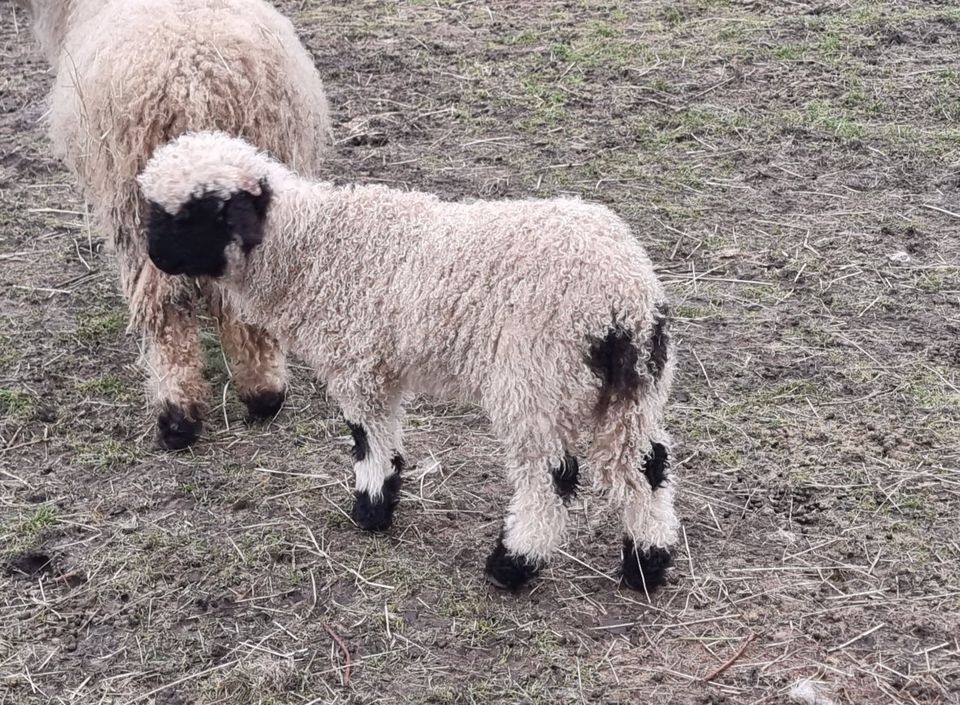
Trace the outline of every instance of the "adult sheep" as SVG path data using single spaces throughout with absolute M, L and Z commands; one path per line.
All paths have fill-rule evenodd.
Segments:
M 306 174 L 315 173 L 329 138 L 328 107 L 320 77 L 289 21 L 263 0 L 14 0 L 31 14 L 33 31 L 57 76 L 50 96 L 49 133 L 55 149 L 75 175 L 118 260 L 121 289 L 130 309 L 130 326 L 145 333 L 145 359 L 154 398 L 159 402 L 158 439 L 166 449 L 184 448 L 198 437 L 208 402 L 195 304 L 203 297 L 216 318 L 236 389 L 253 417 L 270 417 L 279 410 L 285 394 L 286 376 L 283 354 L 274 339 L 258 328 L 241 323 L 213 286 L 164 275 L 149 262 L 142 225 L 144 213 L 135 178 L 157 146 L 184 132 L 211 128 L 242 136 Z
M 495 585 L 515 589 L 537 574 L 561 540 L 567 515 L 566 502 L 578 483 L 577 449 L 589 444 L 588 465 L 622 507 L 624 526 L 623 579 L 631 587 L 651 591 L 663 580 L 677 532 L 663 412 L 672 377 L 673 359 L 667 328 L 665 294 L 644 251 L 623 221 L 605 207 L 569 200 L 449 203 L 430 195 L 373 186 L 338 187 L 301 178 L 245 142 L 220 133 L 185 135 L 158 150 L 139 179 L 151 210 L 148 232 L 150 258 L 166 273 L 210 277 L 245 318 L 269 330 L 287 348 L 311 365 L 340 405 L 354 435 L 356 494 L 352 518 L 365 529 L 387 529 L 397 502 L 403 466 L 401 427 L 402 402 L 412 393 L 426 393 L 480 404 L 506 451 L 507 473 L 515 488 L 501 536 L 487 562 L 487 576 Z

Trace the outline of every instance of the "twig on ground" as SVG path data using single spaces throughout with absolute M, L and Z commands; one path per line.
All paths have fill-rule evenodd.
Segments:
M 352 661 L 350 653 L 343 639 L 328 624 L 324 623 L 323 627 L 338 646 L 344 658 L 344 667 L 342 673 L 342 683 L 344 687 L 349 685 L 352 666 Z
M 720 675 L 733 665 L 745 652 L 748 646 L 758 637 L 758 633 L 751 633 L 744 642 L 735 654 L 730 658 L 703 678 L 703 682 L 708 682 Z

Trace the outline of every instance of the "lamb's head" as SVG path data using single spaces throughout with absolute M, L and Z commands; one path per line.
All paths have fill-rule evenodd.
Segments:
M 138 179 L 149 209 L 147 228 L 149 255 L 155 266 L 168 274 L 219 277 L 229 273 L 233 265 L 242 262 L 263 239 L 267 214 L 272 194 L 267 177 L 278 165 L 245 141 L 220 133 L 192 133 L 180 137 L 156 150 Z

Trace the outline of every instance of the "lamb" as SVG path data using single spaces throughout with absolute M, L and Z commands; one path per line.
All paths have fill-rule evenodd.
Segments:
M 34 33 L 57 75 L 50 97 L 49 134 L 55 149 L 74 173 L 118 261 L 121 288 L 130 308 L 130 326 L 143 332 L 150 390 L 158 403 L 158 439 L 161 446 L 175 450 L 191 444 L 200 434 L 208 391 L 202 368 L 203 356 L 194 306 L 203 297 L 217 322 L 236 388 L 253 418 L 273 417 L 283 403 L 286 383 L 284 355 L 274 339 L 259 328 L 242 323 L 211 284 L 164 276 L 149 262 L 143 228 L 144 208 L 135 179 L 156 147 L 189 130 L 216 129 L 243 136 L 306 174 L 316 173 L 330 136 L 328 106 L 320 76 L 290 23 L 263 0 L 15 0 L 31 14 Z
M 481 405 L 505 451 L 507 474 L 515 489 L 498 543 L 486 561 L 486 577 L 497 587 L 516 589 L 538 574 L 562 539 L 568 504 L 579 483 L 578 449 L 588 444 L 586 462 L 622 512 L 624 528 L 622 578 L 626 586 L 650 592 L 665 580 L 678 530 L 664 413 L 674 367 L 665 294 L 648 258 L 623 221 L 606 208 L 577 200 L 445 202 L 430 194 L 397 191 L 379 185 L 339 187 L 302 178 L 248 144 L 218 132 L 185 135 L 156 151 L 138 180 L 151 210 L 147 227 L 150 258 L 167 274 L 210 277 L 244 319 L 271 332 L 284 348 L 310 364 L 341 408 L 354 438 L 355 499 L 351 518 L 364 530 L 388 529 L 398 500 L 404 466 L 401 424 L 404 401 L 418 392 Z

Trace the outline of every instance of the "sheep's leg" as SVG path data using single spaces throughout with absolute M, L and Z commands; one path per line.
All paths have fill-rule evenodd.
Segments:
M 576 492 L 579 470 L 578 460 L 567 454 L 559 463 L 545 460 L 517 464 L 508 471 L 515 488 L 501 534 L 486 563 L 486 577 L 495 586 L 505 589 L 517 589 L 538 575 L 562 540 L 567 520 L 567 503 Z
M 399 501 L 399 495 L 405 463 L 402 453 L 401 420 L 399 400 L 381 406 L 376 404 L 376 409 L 353 407 L 342 405 L 354 442 L 353 452 L 355 479 L 355 499 L 351 517 L 360 528 L 372 531 L 381 531 L 390 528 L 394 511 Z
M 146 339 L 145 361 L 151 377 L 149 387 L 160 407 L 157 424 L 159 445 L 170 450 L 179 450 L 192 444 L 199 436 L 205 411 L 208 388 L 202 373 L 202 352 L 192 298 L 189 294 L 181 291 L 155 309 L 152 315 L 145 318 L 143 328 Z
M 674 507 L 675 486 L 669 475 L 670 451 L 669 442 L 665 434 L 659 434 L 650 439 L 650 449 L 644 456 L 642 470 L 644 477 L 634 488 L 628 489 L 623 513 L 624 529 L 622 575 L 624 583 L 629 587 L 649 594 L 665 581 L 667 571 L 672 561 L 671 548 L 677 541 L 678 522 Z
M 275 339 L 260 328 L 242 323 L 238 320 L 236 314 L 215 286 L 208 284 L 203 289 L 209 308 L 218 323 L 221 343 L 229 362 L 231 378 L 239 396 L 246 406 L 251 420 L 266 420 L 275 417 L 285 401 L 286 373 L 284 353 Z

